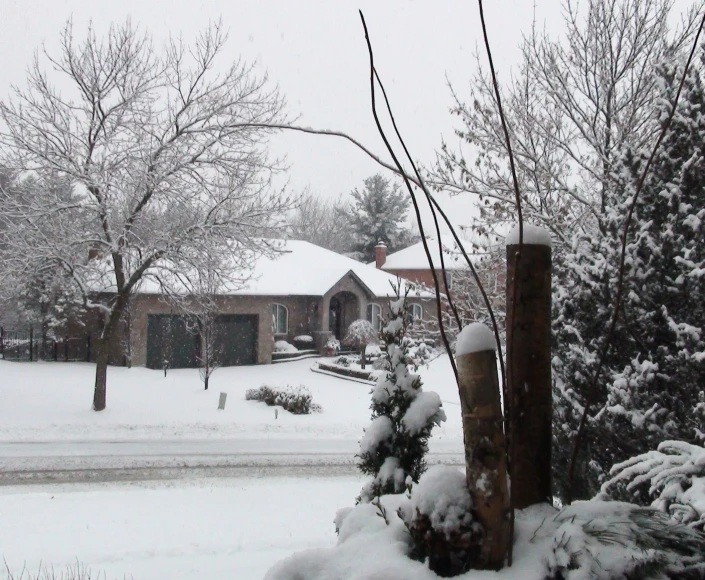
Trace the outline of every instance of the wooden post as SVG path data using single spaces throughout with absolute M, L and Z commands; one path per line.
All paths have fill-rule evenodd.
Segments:
M 498 570 L 504 566 L 510 544 L 509 509 L 510 503 L 507 478 L 506 453 L 496 356 L 494 334 L 482 324 L 471 324 L 464 328 L 458 339 L 456 362 L 458 370 L 460 402 L 463 422 L 467 485 L 475 504 L 476 514 L 482 525 L 485 533 L 479 561 L 473 564 L 473 568 Z
M 517 235 L 510 234 L 507 240 L 506 320 L 507 336 L 507 376 L 511 418 L 510 437 L 512 508 L 520 509 L 542 502 L 552 503 L 551 476 L 552 414 L 551 351 L 551 257 L 550 236 L 547 231 L 527 224 L 524 228 L 526 242 L 519 248 Z

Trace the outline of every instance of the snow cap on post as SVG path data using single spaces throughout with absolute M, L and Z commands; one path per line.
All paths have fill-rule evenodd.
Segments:
M 497 346 L 494 334 L 487 326 L 481 323 L 471 323 L 463 328 L 457 339 L 456 346 L 456 356 L 460 356 L 477 352 L 485 351 L 489 350 L 496 351 Z
M 523 224 L 523 244 L 532 245 L 540 245 L 552 247 L 550 232 L 548 230 L 541 227 L 530 224 Z M 505 239 L 505 244 L 506 246 L 519 244 L 519 226 L 515 225 L 508 234 Z

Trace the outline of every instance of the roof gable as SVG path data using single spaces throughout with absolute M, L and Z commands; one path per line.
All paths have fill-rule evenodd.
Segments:
M 397 252 L 388 255 L 382 269 L 387 270 L 429 270 L 430 266 L 422 241 Z M 443 257 L 447 271 L 467 268 L 463 255 L 454 240 L 451 236 L 441 236 L 441 242 L 444 250 Z M 428 237 L 426 241 L 435 267 L 439 270 L 441 262 L 437 238 Z M 469 249 L 465 248 L 467 253 Z

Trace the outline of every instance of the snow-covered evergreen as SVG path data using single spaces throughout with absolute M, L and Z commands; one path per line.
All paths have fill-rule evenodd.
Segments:
M 670 515 L 673 519 L 701 531 L 705 531 L 705 448 L 680 441 L 663 441 L 655 451 L 649 451 L 614 466 L 611 471 L 611 479 L 603 484 L 601 496 L 607 499 L 619 499 L 644 503 L 651 502 L 652 506 Z
M 344 211 L 342 216 L 348 223 L 353 232 L 356 256 L 365 263 L 375 260 L 375 247 L 382 240 L 392 252 L 401 249 L 415 241 L 406 222 L 406 215 L 410 205 L 410 200 L 397 183 L 392 183 L 378 173 L 364 180 L 364 188 L 360 190 L 356 189 L 351 192 L 354 201 L 351 207 Z
M 613 465 L 654 448 L 666 438 L 696 443 L 705 431 L 702 403 L 705 384 L 705 287 L 705 252 L 702 223 L 705 217 L 705 96 L 700 71 L 695 66 L 689 71 L 673 122 L 658 151 L 638 201 L 628 237 L 623 304 L 610 353 L 606 360 L 588 425 L 588 441 L 580 458 L 577 498 L 595 495 Z M 602 208 L 600 228 L 593 235 L 576 237 L 560 271 L 554 302 L 555 451 L 554 456 L 555 479 L 559 493 L 566 491 L 566 475 L 573 439 L 612 313 L 617 283 L 621 233 L 627 212 L 651 148 L 623 151 L 621 168 Z M 661 94 L 653 113 L 663 124 L 672 107 L 682 69 L 671 64 L 659 70 Z
M 410 345 L 405 333 L 409 319 L 405 295 L 390 303 L 390 317 L 382 331 L 382 338 L 386 346 L 386 372 L 381 375 L 372 391 L 372 423 L 366 430 L 360 442 L 359 467 L 362 472 L 374 478 L 363 487 L 359 500 L 367 503 L 380 495 L 404 492 L 405 486 L 417 481 L 426 468 L 424 457 L 428 449 L 428 440 L 434 427 L 447 419 L 437 392 L 423 391 L 420 377 L 411 370 L 413 362 L 409 354 Z

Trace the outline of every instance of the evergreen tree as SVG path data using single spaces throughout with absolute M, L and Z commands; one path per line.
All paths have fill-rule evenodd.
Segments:
M 702 223 L 705 218 L 705 98 L 700 71 L 694 66 L 689 73 L 671 126 L 657 154 L 635 209 L 628 237 L 623 301 L 610 354 L 607 358 L 589 418 L 587 443 L 581 453 L 574 497 L 594 496 L 613 465 L 654 448 L 665 439 L 695 442 L 705 434 L 703 414 L 698 412 L 705 386 L 705 252 Z M 625 149 L 615 186 L 607 197 L 599 233 L 574 239 L 573 251 L 567 255 L 554 300 L 555 310 L 555 441 L 554 464 L 558 494 L 566 493 L 566 478 L 574 437 L 612 312 L 619 273 L 620 238 L 626 214 L 650 151 L 648 146 L 640 150 Z M 681 73 L 677 66 L 667 65 L 658 70 L 662 96 L 655 105 L 655 118 L 664 124 L 673 105 Z
M 372 423 L 366 430 L 360 443 L 359 468 L 363 473 L 375 477 L 364 486 L 358 501 L 368 502 L 381 495 L 400 493 L 412 482 L 416 483 L 426 468 L 424 457 L 428 449 L 428 440 L 435 425 L 440 425 L 446 418 L 439 395 L 434 392 L 423 392 L 421 378 L 409 369 L 413 364 L 409 354 L 409 339 L 405 336 L 409 319 L 406 295 L 390 303 L 390 317 L 382 332 L 382 338 L 386 346 L 386 372 L 380 376 L 372 392 Z
M 355 237 L 355 250 L 362 261 L 369 262 L 375 260 L 375 246 L 381 241 L 385 243 L 391 251 L 402 249 L 414 241 L 411 231 L 405 224 L 407 211 L 410 205 L 410 200 L 396 183 L 392 183 L 381 175 L 377 174 L 364 180 L 364 188 L 360 190 L 356 189 L 351 192 L 354 201 L 351 207 L 341 211 L 341 217 L 347 221 Z

